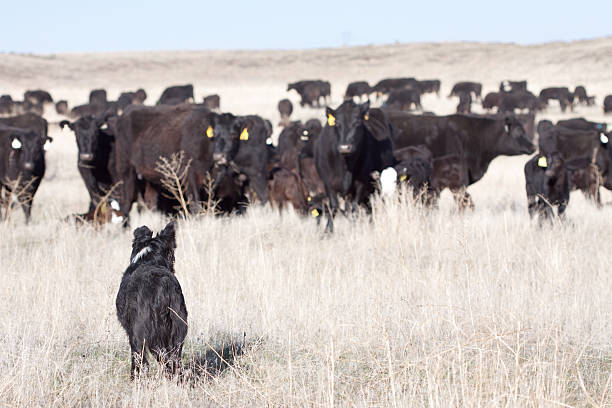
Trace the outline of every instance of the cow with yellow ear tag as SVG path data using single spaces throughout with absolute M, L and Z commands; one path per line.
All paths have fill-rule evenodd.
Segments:
M 561 153 L 556 151 L 544 154 L 540 153 L 536 155 L 526 163 L 524 169 L 528 207 L 530 217 L 539 216 L 541 220 L 553 218 L 555 215 L 554 210 L 557 206 L 557 216 L 562 217 L 570 199 L 570 177 L 568 173 L 570 166 L 566 164 Z
M 316 168 L 325 187 L 331 209 L 328 215 L 327 232 L 333 232 L 333 217 L 338 208 L 338 198 L 342 197 L 346 201 L 352 203 L 354 208 L 361 205 L 369 212 L 369 198 L 376 190 L 378 183 L 372 176 L 395 164 L 392 152 L 391 130 L 386 119 L 386 115 L 381 109 L 371 109 L 369 102 L 357 104 L 350 100 L 345 102 L 335 109 L 326 108 L 327 123 L 314 144 L 314 156 Z
M 229 173 L 236 173 L 245 179 L 244 184 L 249 187 L 251 202 L 256 200 L 264 203 L 268 201 L 267 180 L 267 168 L 269 148 L 266 143 L 272 132 L 272 126 L 268 121 L 254 115 L 233 117 L 229 121 L 229 114 L 223 114 L 226 118 L 224 128 L 215 128 L 213 157 L 217 171 L 216 181 L 221 179 Z

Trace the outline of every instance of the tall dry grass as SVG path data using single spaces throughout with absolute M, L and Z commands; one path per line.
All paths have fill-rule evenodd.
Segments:
M 214 378 L 183 386 L 162 377 L 153 363 L 150 373 L 138 382 L 129 381 L 129 346 L 115 315 L 114 299 L 130 254 L 131 232 L 112 227 L 95 230 L 61 221 L 68 215 L 86 210 L 89 198 L 77 171 L 74 135 L 52 126 L 53 148 L 47 153 L 48 171 L 34 200 L 32 224 L 25 226 L 18 210 L 8 223 L 0 223 L 0 299 L 0 406 L 179 406 L 381 406 L 600 407 L 612 405 L 611 373 L 612 355 L 612 280 L 610 272 L 612 209 L 608 204 L 601 211 L 573 192 L 565 223 L 539 228 L 527 215 L 522 168 L 528 157 L 496 158 L 483 179 L 470 188 L 477 210 L 458 215 L 448 194 L 443 195 L 440 210 L 430 211 L 393 199 L 377 200 L 372 217 L 337 220 L 335 235 L 326 237 L 314 221 L 289 212 L 281 215 L 269 208 L 252 208 L 245 217 L 226 219 L 203 217 L 179 224 L 176 268 L 189 312 L 185 359 L 247 333 L 247 350 L 234 367 Z M 277 123 L 276 102 L 285 95 L 286 81 L 312 76 L 332 79 L 334 104 L 338 104 L 347 81 L 365 78 L 372 81 L 394 75 L 442 78 L 442 99 L 429 95 L 422 101 L 426 110 L 450 113 L 458 101 L 444 98 L 455 79 L 484 79 L 485 91 L 495 90 L 500 79 L 529 79 L 532 90 L 551 85 L 584 83 L 600 102 L 612 83 L 606 67 L 608 39 L 597 42 L 524 47 L 511 45 L 467 44 L 418 45 L 280 53 L 162 53 L 125 55 L 7 56 L 0 63 L 7 75 L 0 79 L 0 86 L 17 96 L 27 87 L 48 87 L 54 96 L 68 97 L 72 105 L 84 102 L 90 88 L 105 86 L 114 98 L 120 90 L 146 86 L 152 104 L 165 85 L 194 80 L 197 96 L 219 91 L 223 109 L 240 113 L 259 113 Z M 132 228 L 145 224 L 158 229 L 167 221 L 154 213 L 133 214 Z M 600 107 L 580 108 L 577 114 L 604 121 Z M 322 112 L 296 108 L 296 118 L 322 117 Z M 554 105 L 540 118 L 565 118 Z

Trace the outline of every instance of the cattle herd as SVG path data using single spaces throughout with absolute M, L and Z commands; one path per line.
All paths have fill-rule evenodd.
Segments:
M 325 116 L 305 121 L 292 121 L 293 105 L 288 98 L 278 102 L 281 131 L 276 145 L 272 144 L 273 123 L 257 115 L 238 115 L 220 112 L 220 95 L 209 95 L 196 104 L 192 84 L 166 88 L 154 106 L 146 105 L 147 95 L 144 89 L 122 92 L 116 101 L 109 101 L 105 89 L 91 90 L 88 103 L 70 108 L 66 100 L 55 101 L 46 90 L 26 91 L 21 102 L 8 95 L 0 95 L 0 208 L 5 211 L 20 203 L 28 222 L 35 193 L 45 174 L 45 151 L 52 141 L 42 114 L 51 107 L 66 118 L 58 124 L 73 131 L 78 149 L 77 166 L 90 197 L 88 210 L 77 217 L 80 221 L 119 222 L 126 224 L 134 202 L 167 214 L 198 213 L 205 209 L 224 215 L 244 213 L 250 204 L 268 202 L 280 209 L 291 204 L 301 214 L 318 218 L 327 216 L 326 231 L 333 231 L 333 217 L 338 213 L 350 214 L 361 208 L 370 211 L 370 198 L 377 192 L 391 192 L 404 183 L 423 205 L 435 207 L 441 190 L 450 189 L 460 209 L 474 206 L 466 187 L 480 180 L 496 156 L 532 154 L 539 150 L 524 166 L 529 214 L 544 219 L 564 212 L 572 189 L 579 189 L 599 205 L 599 186 L 612 189 L 612 153 L 608 149 L 607 125 L 578 118 L 553 123 L 545 120 L 535 124 L 535 114 L 546 108 L 550 100 L 557 100 L 562 111 L 596 103 L 583 86 L 542 89 L 538 96 L 528 90 L 527 81 L 502 81 L 498 91 L 483 95 L 480 82 L 456 82 L 448 97 L 458 98 L 457 114 L 441 116 L 423 110 L 420 97 L 426 93 L 440 94 L 441 81 L 410 78 L 387 78 L 372 86 L 363 81 L 349 83 L 341 106 L 330 107 L 331 83 L 323 80 L 304 80 L 289 84 L 286 90 L 299 93 L 301 106 L 324 108 Z M 159 160 L 180 160 L 176 166 L 179 194 L 171 193 Z M 488 113 L 481 115 L 473 114 L 470 106 L 478 101 Z M 612 94 L 604 98 L 603 112 L 612 112 Z

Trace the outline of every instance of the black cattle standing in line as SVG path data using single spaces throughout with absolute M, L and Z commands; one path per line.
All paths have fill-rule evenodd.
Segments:
M 74 132 L 78 149 L 77 163 L 79 172 L 90 196 L 90 202 L 88 212 L 94 211 L 100 202 L 101 198 L 107 194 L 117 180 L 117 176 L 110 173 L 115 171 L 114 158 L 115 137 L 108 124 L 112 115 L 101 115 L 96 117 L 92 116 L 85 116 L 72 123 L 66 120 L 61 121 L 59 125 L 63 129 L 66 125 Z
M 192 84 L 188 84 L 186 85 L 182 85 L 172 86 L 165 89 L 159 99 L 156 105 L 176 105 L 180 104 L 184 102 L 193 102 L 194 98 L 194 90 Z
M 369 201 L 370 197 L 375 191 L 375 181 L 371 175 L 394 165 L 393 146 L 389 124 L 383 111 L 379 109 L 370 109 L 369 102 L 359 105 L 347 100 L 336 109 L 327 108 L 326 112 L 328 120 L 326 125 L 314 144 L 314 158 L 317 171 L 324 185 L 330 208 L 326 230 L 333 233 L 333 218 L 339 207 L 338 196 L 342 197 L 354 210 L 358 205 L 370 209 Z
M 481 179 L 486 172 L 491 161 L 496 157 L 502 155 L 511 155 L 530 154 L 535 151 L 535 147 L 518 119 L 513 116 L 480 117 L 475 115 L 421 116 L 398 111 L 387 112 L 388 119 L 393 131 L 393 143 L 396 149 L 409 146 L 424 145 L 432 152 L 434 159 L 445 156 L 457 155 L 464 165 L 466 183 L 461 189 L 451 188 L 457 203 L 470 203 L 471 199 L 465 190 L 470 185 Z M 434 165 L 434 184 L 435 182 L 435 163 Z
M 135 230 L 129 267 L 124 272 L 116 299 L 117 318 L 129 337 L 131 360 L 131 379 L 140 370 L 139 359 L 143 366 L 147 366 L 146 351 L 150 351 L 170 375 L 180 373 L 182 368 L 181 356 L 185 338 L 188 330 L 187 321 L 187 311 L 181 287 L 176 277 L 174 267 L 176 242 L 174 222 L 170 222 L 154 239 L 153 233 L 148 227 L 143 226 Z
M 40 134 L 33 130 L 14 127 L 0 124 L 0 191 L 0 200 L 10 200 L 10 194 L 15 193 L 25 215 L 26 224 L 30 222 L 32 202 L 46 170 L 44 145 L 53 140 L 49 137 L 41 138 Z M 10 205 L 10 201 L 4 203 L 5 206 Z
M 293 110 L 293 106 L 290 100 L 288 99 L 283 99 L 279 101 L 278 106 L 278 110 L 280 114 L 281 120 L 279 124 L 281 126 L 286 126 L 289 124 L 291 113 L 292 115 Z
M 453 96 L 458 96 L 462 93 L 473 93 L 473 98 L 477 99 L 481 99 L 482 84 L 477 82 L 463 81 L 465 82 L 459 82 L 454 85 L 449 96 L 449 98 Z
M 367 81 L 357 81 L 356 82 L 352 82 L 348 84 L 344 97 L 345 100 L 351 100 L 355 97 L 359 97 L 359 101 L 365 96 L 367 99 L 371 92 L 371 88 Z

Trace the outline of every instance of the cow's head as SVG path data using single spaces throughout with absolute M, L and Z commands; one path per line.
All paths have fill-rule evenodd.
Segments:
M 537 166 L 545 172 L 545 176 L 553 183 L 564 174 L 565 170 L 565 163 L 561 153 L 557 151 L 553 151 L 546 154 L 542 154 L 538 157 Z
M 31 172 L 34 171 L 36 163 L 42 157 L 44 157 L 44 144 L 53 140 L 49 137 L 47 137 L 43 140 L 36 132 L 29 130 L 19 130 L 13 130 L 9 135 L 10 146 L 13 151 L 19 171 Z
M 328 107 L 326 109 L 327 123 L 327 127 L 333 130 L 336 136 L 338 152 L 342 154 L 350 154 L 354 153 L 362 142 L 364 137 L 369 134 L 379 141 L 383 140 L 390 137 L 390 132 L 389 127 L 383 112 L 378 109 L 370 109 L 370 105 L 369 101 L 359 105 L 351 101 L 346 101 L 335 110 Z
M 233 128 L 236 117 L 230 113 L 219 114 L 211 113 L 207 115 L 205 135 L 210 141 L 214 143 L 213 159 L 216 164 L 222 165 L 226 165 L 236 153 L 238 149 L 238 138 L 234 133 Z
M 59 125 L 62 129 L 67 125 L 75 134 L 76 139 L 79 152 L 79 161 L 87 163 L 94 160 L 101 128 L 106 125 L 107 120 L 113 114 L 108 113 L 98 116 L 86 115 L 74 122 L 70 122 L 66 120 L 61 121 Z
M 536 148 L 534 144 L 530 139 L 520 121 L 513 115 L 509 115 L 504 118 L 503 137 L 500 138 L 501 144 L 501 151 L 506 155 L 510 155 L 531 154 L 535 152 Z
M 298 135 L 296 145 L 298 152 L 313 145 L 316 139 L 320 133 L 322 129 L 322 125 L 318 119 L 309 119 L 306 123 L 297 125 L 297 129 Z

